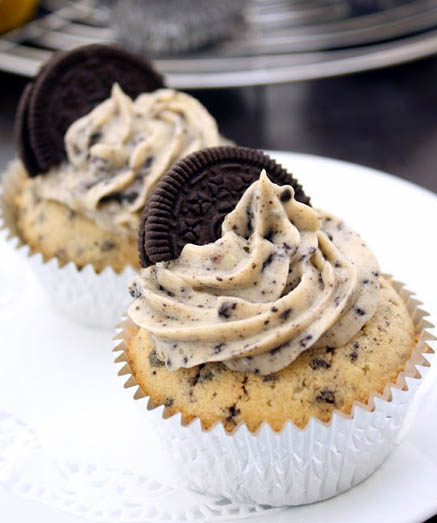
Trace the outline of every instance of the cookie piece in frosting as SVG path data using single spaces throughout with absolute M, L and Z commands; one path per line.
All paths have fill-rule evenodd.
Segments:
M 295 179 L 281 166 L 261 151 L 242 147 L 222 146 L 207 149 L 194 153 L 179 161 L 165 174 L 157 185 L 145 208 L 140 229 L 139 244 L 140 262 L 143 267 L 161 261 L 167 261 L 178 257 L 185 244 L 190 243 L 202 245 L 216 241 L 221 236 L 221 226 L 226 214 L 232 211 L 247 188 L 258 179 L 261 171 L 265 168 L 271 181 L 278 185 L 289 185 L 294 188 L 296 201 L 309 205 L 309 199 Z
M 140 56 L 134 55 L 120 48 L 101 44 L 94 44 L 77 48 L 71 51 L 57 54 L 43 67 L 32 86 L 25 89 L 20 105 L 19 118 L 17 122 L 18 147 L 21 152 L 21 158 L 31 176 L 47 171 L 62 162 L 66 156 L 64 141 L 64 135 L 71 124 L 89 112 L 100 103 L 109 97 L 114 83 L 118 83 L 130 97 L 135 98 L 141 93 L 153 91 L 164 86 L 162 77 L 149 62 Z
M 335 409 L 345 414 L 351 414 L 354 402 L 367 403 L 372 392 L 382 393 L 388 383 L 395 383 L 399 374 L 405 367 L 415 345 L 415 328 L 404 303 L 389 281 L 380 277 L 381 290 L 375 314 L 352 339 L 343 345 L 335 348 L 326 345 L 306 350 L 288 366 L 275 373 L 265 376 L 228 369 L 224 364 L 213 362 L 187 369 L 169 370 L 157 357 L 154 344 L 146 330 L 139 328 L 131 340 L 127 350 L 128 362 L 135 378 L 145 395 L 149 396 L 155 405 L 166 405 L 167 414 L 181 413 L 186 423 L 198 417 L 206 430 L 218 422 L 222 422 L 227 432 L 231 432 L 243 421 L 251 431 L 256 431 L 266 421 L 274 430 L 279 431 L 288 419 L 303 429 L 312 416 L 326 422 L 330 420 Z

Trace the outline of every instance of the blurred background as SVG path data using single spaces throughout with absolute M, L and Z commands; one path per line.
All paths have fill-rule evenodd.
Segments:
M 222 133 L 239 144 L 258 148 L 303 152 L 347 160 L 390 172 L 437 192 L 437 0 L 121 0 L 117 1 L 77 0 L 0 0 L 0 171 L 15 154 L 12 130 L 17 103 L 27 81 L 53 52 L 93 42 L 118 42 L 134 51 L 147 54 L 166 77 L 169 86 L 188 91 L 199 99 L 216 118 Z

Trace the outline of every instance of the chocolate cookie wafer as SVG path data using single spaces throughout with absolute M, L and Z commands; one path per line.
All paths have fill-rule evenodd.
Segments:
M 20 98 L 15 117 L 14 134 L 15 141 L 17 145 L 18 154 L 24 165 L 28 174 L 31 176 L 35 176 L 41 173 L 41 167 L 32 148 L 30 137 L 29 118 L 29 107 L 31 98 L 33 93 L 34 81 L 32 81 L 27 84 L 22 93 Z M 48 67 L 49 67 L 54 58 L 53 57 L 41 66 L 38 75 L 39 75 Z
M 29 103 L 32 93 L 34 83 L 30 82 L 26 86 L 21 96 L 16 112 L 14 133 L 19 155 L 29 175 L 34 176 L 41 172 L 41 169 L 30 143 L 30 133 L 28 123 L 28 113 Z
M 149 92 L 164 86 L 163 78 L 155 71 L 150 63 L 140 56 L 134 55 L 118 47 L 98 44 L 93 44 L 77 48 L 72 51 L 57 54 L 49 61 L 36 78 L 32 87 L 27 90 L 22 99 L 22 122 L 19 127 L 23 132 L 18 132 L 19 148 L 23 151 L 22 158 L 31 175 L 45 172 L 65 159 L 64 135 L 72 123 L 89 112 L 100 103 L 109 97 L 114 83 L 119 83 L 123 90 L 133 99 L 143 92 Z
M 296 180 L 281 166 L 261 151 L 247 148 L 231 146 L 221 146 L 202 150 L 192 154 L 177 162 L 161 179 L 147 203 L 144 212 L 139 235 L 139 250 L 141 266 L 145 267 L 153 263 L 177 258 L 186 242 L 201 245 L 216 241 L 221 236 L 221 226 L 225 216 L 232 211 L 247 188 L 258 179 L 261 171 L 265 169 L 269 178 L 277 185 L 289 185 L 294 188 L 296 200 L 309 205 L 309 200 Z

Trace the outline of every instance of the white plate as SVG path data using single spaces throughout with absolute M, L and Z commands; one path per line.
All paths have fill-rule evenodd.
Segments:
M 356 488 L 336 498 L 314 505 L 271 511 L 259 507 L 223 506 L 217 500 L 190 493 L 172 482 L 174 471 L 159 450 L 155 436 L 146 429 L 133 401 L 127 398 L 112 362 L 112 331 L 92 330 L 75 324 L 52 309 L 27 267 L 5 243 L 0 241 L 0 303 L 3 359 L 0 368 L 0 504 L 4 523 L 71 523 L 77 521 L 144 521 L 224 519 L 232 520 L 248 515 L 262 522 L 306 521 L 365 522 L 410 522 L 423 521 L 437 512 L 437 418 L 437 372 L 434 364 L 418 394 L 421 401 L 413 428 L 395 451 L 375 474 Z M 430 192 L 386 174 L 355 165 L 311 156 L 274 152 L 273 156 L 294 173 L 312 199 L 313 203 L 345 218 L 368 242 L 378 256 L 382 270 L 407 283 L 432 314 L 434 323 L 437 316 L 437 278 L 435 269 L 437 209 L 437 198 Z

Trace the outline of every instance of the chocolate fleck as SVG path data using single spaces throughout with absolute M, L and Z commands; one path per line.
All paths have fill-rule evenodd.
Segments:
M 301 347 L 305 348 L 310 340 L 312 339 L 312 335 L 308 335 L 301 339 L 300 343 Z
M 249 235 L 248 233 L 247 240 L 253 230 L 252 219 L 253 221 L 253 214 L 249 206 L 246 211 L 247 217 L 247 228 Z
M 97 143 L 100 139 L 101 138 L 101 134 L 99 131 L 95 131 L 97 132 L 92 133 L 89 139 L 89 147 L 91 147 Z
M 176 295 L 173 292 L 169 291 L 161 285 L 159 285 L 159 290 L 166 293 L 169 297 L 173 297 Z
M 271 264 L 273 260 L 274 256 L 274 255 L 272 252 L 263 262 L 261 272 L 263 272 L 267 266 Z
M 200 370 L 199 375 L 197 382 L 200 383 L 202 383 L 213 379 L 214 377 L 214 375 L 212 371 L 208 368 L 205 368 Z
M 148 357 L 151 367 L 160 367 L 164 366 L 164 362 L 159 359 L 157 355 L 156 350 L 152 350 L 149 355 Z
M 226 302 L 222 303 L 218 310 L 218 316 L 228 319 L 231 317 L 231 311 L 235 309 L 236 307 L 236 303 L 235 303 Z
M 283 344 L 279 346 L 274 348 L 269 351 L 270 355 L 274 355 L 279 352 L 284 345 L 285 344 Z
M 193 387 L 196 385 L 199 380 L 201 370 L 205 367 L 205 364 L 201 364 L 197 367 L 197 371 L 196 375 L 190 378 L 189 377 L 188 383 Z M 191 393 L 192 395 L 192 392 Z
M 279 316 L 281 320 L 286 321 L 289 317 L 292 312 L 292 309 L 290 308 L 286 309 L 285 309 Z
M 116 247 L 116 243 L 114 241 L 110 240 L 106 240 L 102 243 L 101 247 L 101 251 L 104 252 L 108 252 L 112 250 Z
M 170 397 L 167 397 L 164 402 L 164 405 L 167 407 L 169 407 L 173 405 L 174 401 L 174 399 Z
M 226 344 L 223 343 L 215 345 L 214 350 L 214 354 L 216 354 L 220 353 L 225 345 Z
M 314 370 L 322 368 L 326 369 L 330 368 L 331 364 L 325 360 L 321 358 L 313 358 L 310 363 L 310 367 Z
M 286 188 L 281 192 L 280 199 L 281 202 L 286 202 L 290 200 L 292 196 L 291 193 L 290 189 Z
M 148 169 L 151 165 L 153 162 L 154 158 L 153 156 L 149 156 L 146 160 L 144 164 L 144 169 Z
M 334 404 L 335 402 L 335 393 L 326 387 L 322 389 L 316 397 L 316 401 L 319 402 L 325 402 L 329 404 Z
M 136 299 L 137 298 L 141 297 L 142 295 L 141 291 L 136 282 L 133 282 L 130 287 L 129 290 L 131 296 Z
M 232 419 L 233 418 L 239 415 L 240 415 L 241 411 L 239 408 L 236 408 L 236 404 L 235 404 L 230 407 L 229 408 L 229 414 L 226 418 L 226 421 L 231 421 Z
M 264 237 L 264 239 L 269 240 L 267 241 L 272 241 L 274 232 L 272 228 L 270 228 Z

